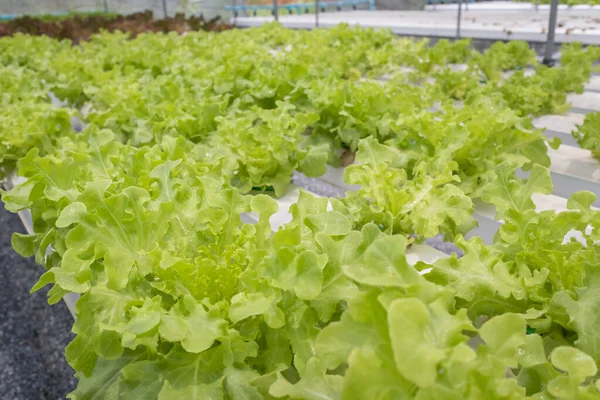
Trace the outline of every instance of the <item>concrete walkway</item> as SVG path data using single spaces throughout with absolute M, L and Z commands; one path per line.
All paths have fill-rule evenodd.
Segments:
M 434 11 L 356 11 L 321 13 L 319 26 L 327 28 L 332 27 L 340 23 L 358 24 L 365 27 L 390 29 L 398 35 L 409 36 L 455 37 L 457 17 L 455 12 L 447 10 L 438 10 Z M 463 13 L 461 33 L 463 37 L 491 40 L 525 40 L 531 42 L 545 42 L 549 15 L 548 9 L 536 11 L 532 10 L 507 10 L 503 11 L 475 10 L 471 9 Z M 557 43 L 580 41 L 586 44 L 600 44 L 600 7 L 589 7 L 585 9 L 559 10 L 556 37 Z M 279 20 L 285 27 L 307 29 L 315 28 L 315 14 L 304 15 L 282 15 Z M 273 17 L 245 17 L 237 19 L 236 24 L 241 27 L 257 26 L 273 20 Z
M 527 2 L 499 1 L 489 1 L 484 2 L 467 4 L 466 1 L 463 6 L 466 9 L 474 11 L 495 11 L 536 10 L 534 2 L 529 3 Z M 579 11 L 600 10 L 600 5 L 590 5 L 586 4 L 570 6 L 563 4 L 559 4 L 559 10 L 572 10 Z M 426 5 L 424 10 L 451 11 L 456 11 L 459 4 L 453 3 L 451 4 L 444 4 Z M 550 6 L 549 4 L 538 4 L 537 10 L 541 11 L 545 10 L 549 10 Z

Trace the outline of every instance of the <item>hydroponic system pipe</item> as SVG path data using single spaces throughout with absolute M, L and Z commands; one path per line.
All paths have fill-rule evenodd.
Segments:
M 458 0 L 457 22 L 456 29 L 456 37 L 459 39 L 461 36 L 461 30 L 462 10 L 462 0 Z
M 545 50 L 543 61 L 543 63 L 547 65 L 552 66 L 554 63 L 553 54 L 554 56 L 555 35 L 557 19 L 559 0 L 552 0 L 549 19 L 548 28 L 548 33 Z

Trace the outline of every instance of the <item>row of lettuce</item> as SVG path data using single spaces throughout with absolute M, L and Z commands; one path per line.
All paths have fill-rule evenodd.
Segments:
M 65 351 L 80 383 L 70 398 L 185 399 L 555 399 L 600 399 L 597 367 L 600 360 L 600 303 L 599 212 L 590 207 L 596 197 L 587 191 L 572 195 L 566 213 L 536 212 L 531 195 L 552 192 L 547 145 L 557 146 L 532 126 L 531 115 L 564 111 L 567 92 L 582 90 L 600 50 L 571 45 L 564 48 L 560 69 L 536 65 L 535 54 L 522 42 L 500 43 L 480 54 L 465 41 L 429 44 L 396 38 L 389 32 L 345 27 L 303 32 L 272 26 L 216 34 L 142 35 L 131 41 L 125 35 L 103 34 L 82 45 L 24 36 L 0 40 L 0 84 L 3 106 L 0 112 L 1 161 L 6 176 L 16 173 L 26 180 L 1 196 L 9 211 L 31 210 L 35 235 L 13 234 L 13 247 L 24 256 L 32 256 L 47 269 L 34 290 L 50 284 L 49 301 L 56 304 L 67 292 L 79 293 L 73 341 Z M 292 221 L 273 233 L 269 221 L 279 207 L 272 197 L 258 193 L 271 187 L 277 197 L 285 193 L 294 170 L 316 177 L 349 159 L 356 161 L 346 169 L 346 182 L 362 185 L 342 199 L 319 198 L 303 191 L 291 209 Z M 465 253 L 428 264 L 409 265 L 404 254 L 412 242 L 442 233 Z M 476 224 L 472 213 L 474 198 L 494 205 L 503 224 L 491 246 L 464 237 Z M 72 129 L 74 116 L 86 123 L 81 133 Z M 246 212 L 259 216 L 256 224 L 243 223 Z M 529 171 L 528 180 L 515 177 L 518 168 Z M 594 132 L 592 116 L 580 133 Z M 374 79 L 384 74 L 391 76 L 386 82 Z M 467 69 L 447 68 L 460 62 Z M 566 240 L 576 230 L 577 240 Z
M 133 36 L 143 33 L 154 32 L 176 32 L 180 34 L 190 31 L 220 31 L 233 28 L 233 26 L 217 17 L 207 20 L 202 15 L 198 16 L 194 15 L 187 17 L 181 13 L 177 13 L 174 17 L 162 18 L 155 18 L 151 10 L 125 15 L 115 13 L 93 12 L 76 12 L 59 15 L 51 14 L 31 16 L 25 15 L 6 20 L 0 20 L 0 37 L 8 37 L 18 34 L 45 36 L 61 40 L 69 40 L 75 43 L 89 40 L 93 35 L 104 31 L 113 32 L 126 32 Z
M 295 168 L 312 176 L 322 174 L 326 164 L 339 165 L 343 155 L 354 154 L 361 139 L 370 138 L 408 154 L 409 169 L 439 153 L 459 165 L 451 169 L 460 176 L 466 192 L 472 192 L 500 160 L 509 155 L 548 166 L 543 135 L 532 126 L 529 116 L 566 111 L 567 92 L 581 92 L 600 50 L 573 45 L 564 48 L 560 68 L 548 68 L 536 63 L 535 53 L 522 42 L 499 43 L 482 54 L 469 47 L 469 41 L 441 42 L 430 48 L 427 43 L 395 38 L 391 33 L 342 27 L 329 31 L 300 32 L 269 26 L 251 31 L 232 31 L 217 35 L 196 32 L 185 35 L 143 35 L 132 41 L 125 35 L 102 35 L 75 48 L 68 42 L 20 35 L 0 42 L 0 85 L 3 97 L 0 162 L 12 164 L 34 146 L 47 152 L 56 137 L 64 137 L 69 129 L 65 114 L 75 109 L 85 122 L 113 130 L 118 140 L 137 146 L 156 143 L 163 135 L 175 134 L 227 153 L 230 158 L 238 161 L 237 187 L 244 192 L 256 187 L 272 187 L 281 196 Z M 593 126 L 580 143 L 598 151 L 598 132 Z M 49 92 L 67 103 L 68 108 L 53 110 L 49 103 Z M 455 70 L 447 66 L 466 62 L 467 70 Z M 394 77 L 384 84 L 374 79 L 384 74 Z M 34 127 L 53 119 L 58 120 L 43 130 Z M 536 74 L 528 74 L 524 67 L 534 65 Z

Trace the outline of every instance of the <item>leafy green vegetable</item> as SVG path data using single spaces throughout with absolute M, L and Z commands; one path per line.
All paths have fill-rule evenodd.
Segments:
M 580 147 L 591 151 L 592 155 L 597 158 L 600 158 L 600 111 L 595 113 L 586 114 L 583 124 L 577 126 L 577 130 L 573 131 L 572 135 L 577 141 Z
M 24 256 L 32 256 L 47 270 L 32 290 L 51 284 L 48 301 L 56 304 L 66 293 L 79 293 L 74 339 L 65 352 L 80 382 L 69 398 L 194 399 L 453 399 L 598 398 L 598 281 L 600 212 L 590 207 L 596 196 L 586 191 L 572 195 L 566 212 L 536 211 L 531 197 L 552 192 L 547 145 L 556 146 L 534 128 L 529 115 L 564 110 L 567 92 L 582 90 L 599 49 L 565 45 L 560 68 L 539 67 L 526 43 L 497 44 L 481 55 L 466 41 L 428 43 L 396 38 L 390 31 L 341 26 L 329 30 L 293 31 L 269 23 L 257 29 L 208 33 L 137 35 L 103 33 L 80 45 L 20 35 L 0 41 L 0 84 L 3 108 L 0 112 L 0 163 L 6 174 L 18 174 L 24 181 L 1 195 L 8 211 L 31 210 L 34 235 L 14 234 L 13 247 Z M 260 190 L 284 196 L 295 171 L 319 177 L 328 164 L 339 165 L 350 160 L 344 178 L 359 187 L 340 200 L 316 197 L 303 191 L 289 209 L 292 220 L 273 233 L 270 222 L 279 206 Z M 411 266 L 404 255 L 411 242 L 442 233 L 465 253 Z M 503 223 L 490 247 L 477 238 L 465 239 L 475 225 L 473 198 L 492 204 Z M 80 133 L 73 131 L 71 117 L 77 115 L 85 122 Z M 531 65 L 535 73 L 506 72 Z M 530 175 L 525 180 L 514 175 L 519 168 Z
M 275 110 L 253 109 L 221 119 L 218 130 L 210 139 L 209 146 L 229 150 L 239 166 L 235 173 L 235 179 L 240 189 L 247 192 L 253 187 L 273 186 L 276 196 L 282 196 L 286 191 L 295 169 L 309 176 L 319 176 L 325 174 L 328 151 L 327 146 L 304 147 L 303 135 L 309 125 L 317 121 L 319 117 L 315 114 L 296 113 L 292 104 L 280 102 Z
M 361 141 L 357 160 L 360 164 L 348 167 L 345 172 L 346 183 L 361 185 L 360 190 L 353 192 L 349 192 L 343 201 L 359 225 L 372 222 L 377 224 L 390 233 L 399 233 L 414 234 L 424 237 L 432 237 L 441 232 L 453 238 L 458 232 L 466 233 L 476 225 L 472 216 L 474 203 L 455 184 L 458 180 L 450 168 L 437 175 L 428 174 L 428 165 L 424 162 L 417 164 L 412 171 L 413 175 L 409 180 L 406 170 L 409 160 L 402 152 L 377 143 L 373 139 Z
M 476 55 L 471 62 L 477 65 L 483 72 L 487 80 L 499 80 L 502 76 L 501 72 L 504 71 L 517 69 L 520 70 L 530 65 L 534 66 L 537 65 L 536 52 L 530 48 L 527 42 L 521 41 L 511 41 L 507 43 L 496 42 L 481 55 Z
M 50 104 L 44 103 L 17 102 L 12 104 L 6 104 L 0 111 L 0 163 L 4 168 L 3 175 L 9 174 L 14 169 L 16 161 L 25 156 L 30 149 L 37 149 L 39 154 L 44 154 L 52 152 L 60 138 L 72 137 L 74 133 L 70 118 L 74 113 L 68 108 L 57 108 Z

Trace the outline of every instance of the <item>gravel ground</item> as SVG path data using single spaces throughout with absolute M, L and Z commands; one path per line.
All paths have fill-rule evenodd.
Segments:
M 74 389 L 76 383 L 71 369 L 64 358 L 64 349 L 72 338 L 71 329 L 73 320 L 64 302 L 52 306 L 48 305 L 46 299 L 47 288 L 30 295 L 29 291 L 44 270 L 31 259 L 24 259 L 13 251 L 10 242 L 12 231 L 25 232 L 17 215 L 8 212 L 0 206 L 0 281 L 2 285 L 0 292 L 0 303 L 3 307 L 0 311 L 0 400 L 49 400 L 64 399 L 66 395 Z

